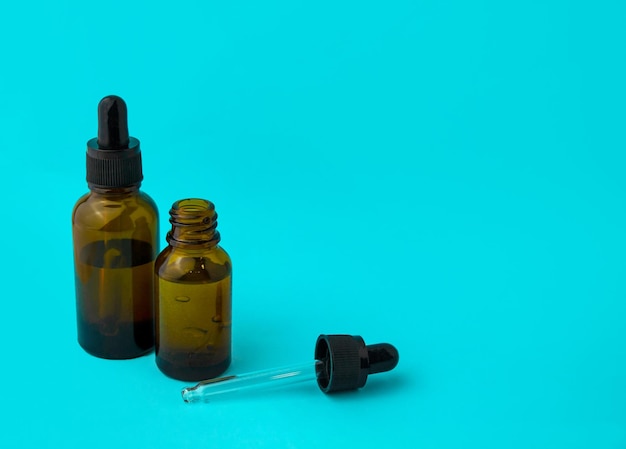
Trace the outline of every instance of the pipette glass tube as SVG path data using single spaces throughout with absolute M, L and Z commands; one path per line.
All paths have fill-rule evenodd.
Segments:
M 315 360 L 278 368 L 258 371 L 240 375 L 225 376 L 200 382 L 196 385 L 182 389 L 183 400 L 188 403 L 211 402 L 219 396 L 285 386 L 315 380 L 323 393 L 358 389 L 365 385 L 368 375 L 389 371 L 397 365 L 399 358 L 397 348 L 387 343 L 366 346 L 362 338 L 358 336 L 342 335 L 320 335 L 317 340 L 315 351 Z
M 188 403 L 201 402 L 212 402 L 217 396 L 242 392 L 250 392 L 277 387 L 282 387 L 316 379 L 316 366 L 323 363 L 319 361 L 309 361 L 279 368 L 258 371 L 240 375 L 225 376 L 200 382 L 196 386 L 184 388 L 182 392 L 183 400 Z

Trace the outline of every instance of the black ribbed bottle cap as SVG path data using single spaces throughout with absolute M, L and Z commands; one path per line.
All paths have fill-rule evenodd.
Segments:
M 117 96 L 111 95 L 103 98 L 98 105 L 98 137 L 87 141 L 87 182 L 90 188 L 120 188 L 140 185 L 143 178 L 140 145 L 139 140 L 129 136 L 126 105 L 123 99 Z
M 321 362 L 317 367 L 317 382 L 321 390 L 325 393 L 357 389 L 365 385 L 368 375 L 392 370 L 397 364 L 400 357 L 397 350 L 392 344 L 384 343 L 366 346 L 364 341 L 360 336 L 342 335 L 322 335 L 318 337 L 315 348 L 315 359 Z

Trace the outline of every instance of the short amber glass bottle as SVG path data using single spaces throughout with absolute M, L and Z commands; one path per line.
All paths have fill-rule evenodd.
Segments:
M 220 236 L 217 230 L 217 216 L 214 205 L 208 201 L 200 199 L 186 199 L 175 202 L 170 211 L 172 229 L 167 235 L 168 246 L 159 255 L 155 263 L 155 311 L 156 363 L 161 371 L 172 378 L 190 381 L 208 379 L 219 375 L 227 369 L 231 360 L 231 260 L 227 253 L 219 246 Z
M 159 250 L 158 212 L 154 201 L 140 190 L 142 175 L 140 144 L 138 140 L 128 136 L 126 105 L 120 97 L 108 96 L 101 101 L 98 108 L 99 123 L 98 138 L 89 140 L 87 152 L 87 180 L 90 191 L 76 202 L 72 215 L 75 273 L 78 343 L 91 355 L 109 359 L 125 359 L 137 357 L 151 351 L 154 345 L 154 321 L 153 302 L 154 262 Z

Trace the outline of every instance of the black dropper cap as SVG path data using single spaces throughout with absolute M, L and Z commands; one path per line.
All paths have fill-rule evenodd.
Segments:
M 366 346 L 364 341 L 360 336 L 342 335 L 320 335 L 317 340 L 315 350 L 315 359 L 323 363 L 317 367 L 317 384 L 324 393 L 330 393 L 340 391 L 357 389 L 364 386 L 368 375 L 392 370 L 397 365 L 399 358 L 398 350 L 391 344 L 383 343 Z
M 87 141 L 87 181 L 90 188 L 120 188 L 136 186 L 140 185 L 143 178 L 140 147 L 140 143 L 138 139 L 129 136 L 126 104 L 123 99 L 117 96 L 111 95 L 103 98 L 98 105 L 98 137 Z

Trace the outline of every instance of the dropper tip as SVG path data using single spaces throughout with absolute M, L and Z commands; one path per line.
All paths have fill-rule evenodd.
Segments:
M 201 402 L 208 403 L 209 401 L 208 396 L 203 396 L 202 393 L 197 390 L 198 385 L 184 388 L 181 390 L 181 395 L 184 402 L 189 404 L 190 403 L 196 403 Z
M 182 398 L 185 403 L 190 403 L 191 401 L 189 395 L 190 397 L 190 388 L 185 388 L 181 390 L 181 394 Z

